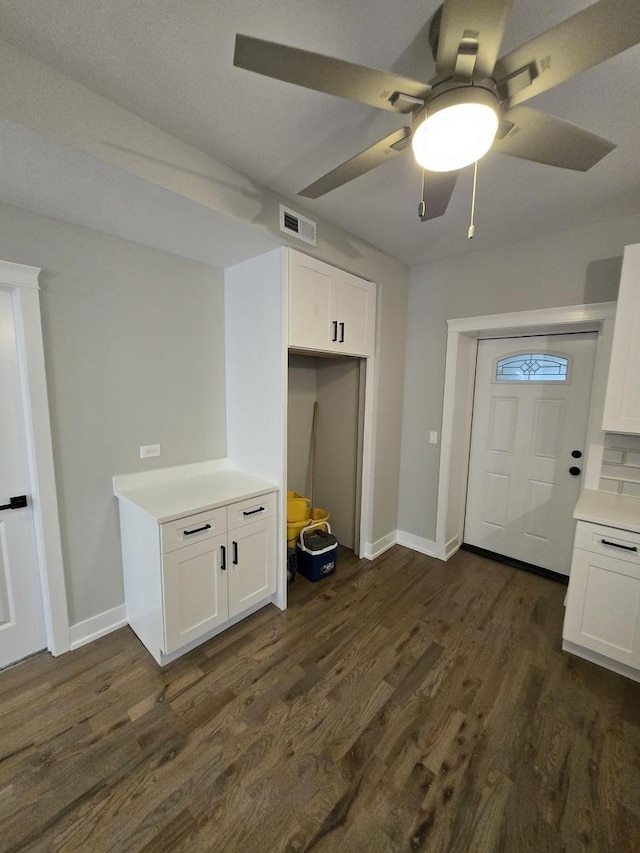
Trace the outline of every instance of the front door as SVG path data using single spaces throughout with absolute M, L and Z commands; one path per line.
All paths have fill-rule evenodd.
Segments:
M 30 481 L 25 433 L 25 424 L 12 298 L 11 293 L 0 288 L 0 508 L 10 504 L 10 499 L 26 495 L 29 503 L 26 507 L 0 509 L 0 668 L 8 665 L 46 647 L 46 639 L 33 516 L 30 504 L 29 485 Z
M 563 574 L 569 575 L 574 530 L 573 511 L 580 491 L 597 333 L 581 333 L 479 341 L 478 349 L 464 540 L 467 544 Z

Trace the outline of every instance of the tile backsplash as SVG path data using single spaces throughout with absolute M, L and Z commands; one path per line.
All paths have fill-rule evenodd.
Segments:
M 607 433 L 605 437 L 605 445 L 599 490 L 640 497 L 640 435 L 628 435 L 613 433 Z

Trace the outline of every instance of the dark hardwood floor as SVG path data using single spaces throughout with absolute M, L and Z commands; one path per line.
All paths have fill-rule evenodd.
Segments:
M 45 653 L 0 674 L 0 851 L 154 851 L 413 851 L 483 853 L 640 850 L 640 685 L 560 652 L 564 586 L 463 551 L 445 564 L 397 546 L 370 564 L 341 551 L 337 575 L 314 585 L 298 577 L 290 589 L 290 608 L 285 614 L 269 607 L 161 671 L 128 628 L 55 660 Z

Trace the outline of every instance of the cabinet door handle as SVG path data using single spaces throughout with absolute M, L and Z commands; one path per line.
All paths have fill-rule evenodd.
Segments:
M 191 535 L 197 533 L 210 529 L 211 529 L 211 524 L 207 524 L 203 526 L 192 530 L 185 530 L 183 531 L 185 536 Z
M 238 543 L 235 541 L 232 542 L 233 548 L 233 565 L 238 565 Z
M 332 337 L 332 342 L 337 342 L 338 332 L 338 322 L 334 320 L 335 321 L 332 321 L 333 332 Z
M 608 546 L 617 548 L 633 552 L 637 552 L 638 549 L 637 546 L 633 546 L 625 545 L 609 541 L 605 539 L 601 539 L 601 544 Z
M 226 547 L 223 545 L 221 545 L 221 554 L 222 558 L 221 567 L 222 571 L 226 571 Z
M 340 322 L 340 342 L 344 344 L 344 338 L 345 324 L 344 322 Z
M 262 506 L 258 508 L 250 511 L 243 511 L 243 516 L 250 516 L 261 512 L 265 510 L 265 507 Z
M 13 509 L 22 508 L 27 507 L 27 498 L 25 494 L 21 496 L 11 497 L 8 503 L 0 506 L 0 510 Z

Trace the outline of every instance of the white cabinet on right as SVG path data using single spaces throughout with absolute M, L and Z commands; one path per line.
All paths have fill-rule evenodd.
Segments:
M 289 346 L 294 348 L 359 356 L 373 356 L 375 341 L 376 284 L 291 249 L 289 255 Z
M 638 378 L 640 371 L 640 244 L 625 247 L 618 300 L 609 374 L 603 419 L 603 429 L 610 432 L 629 433 L 640 433 L 640 382 Z
M 566 611 L 563 632 L 563 648 L 640 681 L 640 534 L 587 522 L 578 522 L 566 604 Z

